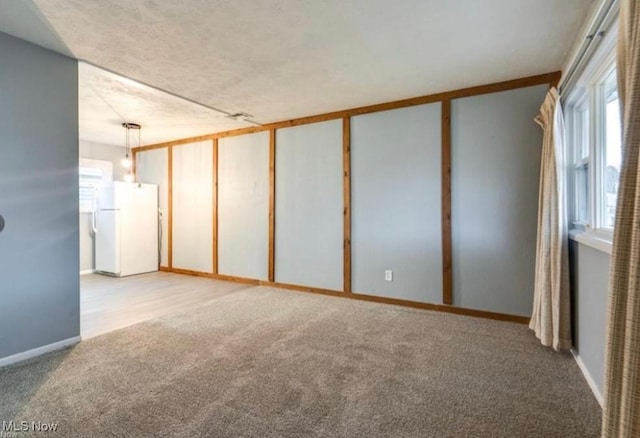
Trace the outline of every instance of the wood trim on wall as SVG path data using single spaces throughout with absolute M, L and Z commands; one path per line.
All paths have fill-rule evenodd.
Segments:
M 267 282 L 261 281 L 260 284 L 262 286 L 266 286 L 289 290 L 299 292 L 304 292 L 325 295 L 342 298 L 347 297 L 351 297 L 351 294 L 347 295 L 342 291 L 311 287 L 284 283 L 274 282 Z
M 512 322 L 527 325 L 530 319 L 529 317 L 479 310 L 438 304 L 417 302 L 405 300 L 353 293 L 352 297 L 359 300 L 380 303 L 398 305 L 402 306 L 453 314 L 496 320 Z
M 137 173 L 137 155 L 135 150 L 132 150 L 131 158 L 132 160 L 132 166 L 131 170 L 132 174 L 134 177 L 134 181 L 139 181 L 139 179 Z
M 560 80 L 561 72 L 557 71 L 549 73 L 531 76 L 510 80 L 427 95 L 378 104 L 354 108 L 272 123 L 194 137 L 134 148 L 138 151 L 148 150 L 191 143 L 201 141 L 253 133 L 320 122 L 376 112 L 384 111 L 460 98 L 468 97 L 544 84 L 554 84 Z
M 173 269 L 173 147 L 169 145 L 168 150 L 168 194 L 167 231 L 168 249 L 167 247 L 168 268 Z
M 451 211 L 451 100 L 443 100 L 441 110 L 441 139 L 442 143 L 441 156 L 441 204 L 442 226 L 442 253 L 443 275 L 443 304 L 448 305 L 453 304 L 452 292 L 453 288 L 452 257 L 452 234 Z
M 458 307 L 453 306 L 453 296 L 451 209 L 451 100 L 466 97 L 544 84 L 557 84 L 560 78 L 560 72 L 540 75 L 391 102 L 269 124 L 135 148 L 132 152 L 134 164 L 137 152 L 163 148 L 168 148 L 168 266 L 159 267 L 161 271 L 198 276 L 255 285 L 264 285 L 293 290 L 417 308 L 526 324 L 530 318 L 525 317 Z M 351 261 L 351 147 L 350 116 L 425 104 L 442 101 L 442 150 L 441 155 L 442 189 L 443 304 L 426 303 L 360 294 L 352 291 Z M 304 286 L 285 284 L 275 282 L 275 249 L 276 129 L 339 119 L 343 119 L 343 149 L 344 255 L 344 280 L 343 291 L 335 291 Z M 247 134 L 269 130 L 269 216 L 268 281 L 218 275 L 218 138 Z M 206 140 L 213 141 L 214 188 L 213 247 L 213 274 L 173 268 L 173 147 Z
M 226 275 L 218 274 L 212 276 L 213 279 L 224 281 L 246 284 L 257 286 L 261 284 L 261 280 L 245 278 Z
M 321 295 L 387 304 L 459 315 L 525 324 L 529 324 L 529 317 L 472 309 L 451 306 L 439 304 L 427 303 L 368 295 L 359 293 L 345 294 L 341 291 L 332 290 L 267 281 L 201 272 L 182 269 L 177 269 L 161 268 L 162 271 L 185 275 L 195 276 L 256 286 L 258 285 L 278 288 L 292 291 L 319 294 Z
M 344 284 L 343 289 L 345 294 L 351 294 L 352 290 L 351 265 L 351 172 L 351 126 L 349 116 L 343 119 L 343 201 L 344 205 L 343 210 L 343 265 L 344 272 L 343 277 Z
M 213 244 L 212 247 L 212 261 L 213 265 L 212 270 L 213 274 L 218 274 L 218 167 L 218 139 L 214 138 L 212 141 L 213 153 L 213 167 L 212 171 L 213 177 L 213 202 L 212 231 Z
M 276 185 L 275 177 L 276 177 L 275 161 L 276 157 L 276 134 L 275 129 L 269 130 L 269 211 L 268 216 L 269 220 L 268 257 L 268 278 L 271 282 L 275 281 L 275 207 Z
M 132 149 L 138 151 L 143 151 L 182 145 L 199 142 L 211 140 L 215 138 L 220 138 L 220 136 L 216 134 L 206 134 L 206 135 L 184 138 L 156 144 L 137 147 Z

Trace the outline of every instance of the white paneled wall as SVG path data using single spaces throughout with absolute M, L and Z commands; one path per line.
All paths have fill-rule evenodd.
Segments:
M 172 184 L 173 264 L 174 268 L 183 269 L 207 273 L 213 273 L 213 145 L 211 140 L 177 146 L 173 147 Z
M 275 278 L 276 282 L 295 284 L 334 290 L 343 290 L 343 257 L 342 120 L 335 120 L 326 122 L 276 130 L 276 185 Z
M 218 149 L 218 167 L 219 171 L 218 182 L 218 270 L 220 274 L 246 278 L 268 280 L 269 205 L 269 131 L 259 133 L 219 139 Z
M 352 264 L 353 292 L 423 302 L 442 302 L 441 179 L 441 104 L 432 104 L 369 114 L 351 118 L 352 241 L 353 259 Z M 393 281 L 385 281 L 386 270 L 392 271 Z
M 168 267 L 168 175 L 168 148 L 163 148 L 140 152 L 136 156 L 136 172 L 141 182 L 157 184 L 159 189 L 159 209 L 161 210 L 160 231 L 161 238 L 160 240 L 161 266 Z

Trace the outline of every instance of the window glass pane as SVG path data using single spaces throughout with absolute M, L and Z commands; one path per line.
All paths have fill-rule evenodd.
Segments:
M 113 163 L 106 161 L 80 158 L 79 173 L 79 204 L 81 213 L 85 213 L 92 212 L 94 208 L 94 202 L 97 188 L 102 184 L 107 182 L 112 181 L 113 169 Z
M 606 79 L 604 88 L 605 94 L 605 166 L 603 178 L 604 190 L 603 228 L 613 228 L 615 221 L 615 213 L 621 163 L 622 159 L 621 134 L 620 105 L 617 90 L 616 76 L 615 71 Z
M 579 110 L 579 132 L 577 141 L 579 142 L 577 146 L 578 152 L 578 159 L 584 159 L 589 157 L 589 114 L 588 107 L 585 107 Z
M 582 223 L 588 223 L 589 213 L 589 167 L 587 163 L 576 168 L 575 178 L 576 196 L 576 221 Z
M 95 191 L 96 189 L 94 185 L 80 182 L 79 192 L 80 210 L 82 212 L 92 212 L 93 210 Z
M 103 177 L 103 173 L 104 173 L 102 168 L 94 167 L 82 167 L 82 165 L 79 169 L 79 174 L 80 178 L 90 178 L 98 180 L 101 180 Z

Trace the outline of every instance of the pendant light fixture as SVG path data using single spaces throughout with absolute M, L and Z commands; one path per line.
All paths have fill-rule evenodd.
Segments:
M 133 130 L 137 131 L 137 143 L 135 147 L 140 147 L 140 137 L 141 125 L 134 123 L 126 123 L 126 122 L 121 125 L 126 129 L 125 148 L 125 157 L 121 160 L 121 164 L 126 170 L 127 168 L 127 173 L 123 179 L 127 182 L 133 182 L 135 178 L 133 174 L 132 145 L 132 141 L 135 141 L 135 134 L 130 132 Z

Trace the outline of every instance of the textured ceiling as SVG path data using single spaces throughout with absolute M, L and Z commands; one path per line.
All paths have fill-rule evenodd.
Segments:
M 81 62 L 79 66 L 79 135 L 81 139 L 124 146 L 125 129 L 121 126 L 123 122 L 137 123 L 143 127 L 140 132 L 142 145 L 159 143 L 167 141 L 245 127 L 253 125 L 248 123 L 229 119 L 223 114 L 125 78 Z
M 14 0 L 27 6 L 10 9 L 11 0 L 0 0 L 0 30 L 82 59 L 137 80 L 225 111 L 250 113 L 259 121 L 265 123 L 547 72 L 560 69 L 594 0 L 468 0 L 464 2 L 441 0 L 145 0 Z M 16 20 L 24 20 L 28 27 L 15 26 Z

